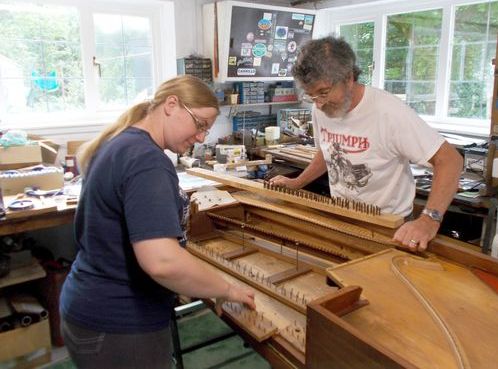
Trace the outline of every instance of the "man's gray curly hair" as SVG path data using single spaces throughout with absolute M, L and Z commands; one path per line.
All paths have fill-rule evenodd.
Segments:
M 348 43 L 342 38 L 331 36 L 309 41 L 300 49 L 295 65 L 291 71 L 296 81 L 303 87 L 309 86 L 319 81 L 325 81 L 333 84 L 344 81 L 352 74 L 355 82 L 362 71 L 356 65 L 356 56 Z

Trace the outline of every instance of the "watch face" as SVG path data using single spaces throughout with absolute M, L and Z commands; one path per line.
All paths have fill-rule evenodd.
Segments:
M 442 221 L 442 217 L 441 213 L 437 210 L 433 209 L 424 209 L 423 212 L 423 214 L 427 215 L 432 219 L 437 221 L 440 222 Z

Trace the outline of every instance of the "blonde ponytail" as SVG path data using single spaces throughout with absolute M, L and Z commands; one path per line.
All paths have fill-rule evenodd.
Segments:
M 145 117 L 149 111 L 150 103 L 148 102 L 143 102 L 132 107 L 120 116 L 115 123 L 105 128 L 97 137 L 81 146 L 77 153 L 77 161 L 80 171 L 83 175 L 87 172 L 88 166 L 95 153 L 105 141 L 111 139 L 132 125 L 136 123 Z

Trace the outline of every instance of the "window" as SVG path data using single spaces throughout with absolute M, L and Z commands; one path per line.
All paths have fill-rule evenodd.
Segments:
M 418 12 L 389 16 L 387 20 L 387 36 L 385 56 L 385 72 L 384 89 L 399 96 L 420 114 L 434 115 L 436 102 L 436 83 L 442 16 L 442 10 L 430 10 L 432 11 Z
M 452 45 L 452 56 L 450 90 L 448 109 L 448 116 L 486 119 L 490 118 L 490 109 L 489 105 L 492 96 L 493 82 L 493 67 L 491 61 L 495 56 L 496 50 L 496 36 L 498 32 L 498 2 L 460 6 L 456 7 L 455 16 L 455 27 Z
M 359 77 L 359 82 L 367 85 L 371 85 L 374 66 L 373 57 L 374 27 L 374 22 L 366 22 L 362 23 L 345 25 L 341 25 L 339 29 L 340 36 L 344 38 L 351 46 L 355 53 L 357 58 L 357 64 L 362 72 Z
M 26 4 L 21 6 L 11 3 L 0 2 L 0 111 L 10 114 L 33 112 L 48 112 L 84 109 L 84 101 L 83 78 L 79 31 L 80 27 L 78 13 L 74 7 L 38 6 Z
M 436 128 L 450 131 L 489 134 L 494 69 L 491 62 L 495 55 L 498 30 L 498 0 L 400 0 L 388 1 L 384 4 L 364 4 L 330 8 L 328 20 L 329 31 L 338 31 L 352 46 L 358 57 L 358 64 L 366 75 L 366 65 L 374 65 L 370 78 L 361 82 L 390 91 L 404 100 Z M 372 51 L 365 57 L 370 46 Z
M 175 41 L 173 3 L 169 1 L 160 2 L 149 0 L 137 2 L 119 1 L 106 2 L 89 0 L 73 0 L 66 5 L 57 0 L 50 0 L 42 5 L 26 0 L 11 1 L 0 0 L 0 124 L 10 127 L 58 121 L 64 123 L 109 121 L 121 113 L 125 107 L 151 96 L 155 87 L 164 77 L 176 74 L 175 61 L 176 57 L 167 43 Z
M 109 14 L 95 14 L 93 18 L 95 27 L 96 62 L 99 69 L 99 85 L 100 107 L 104 108 L 121 107 L 139 99 L 143 100 L 153 94 L 152 61 L 152 49 L 149 20 L 147 18 Z

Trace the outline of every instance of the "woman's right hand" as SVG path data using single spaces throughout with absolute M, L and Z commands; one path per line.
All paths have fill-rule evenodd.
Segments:
M 252 310 L 256 309 L 255 301 L 254 300 L 255 296 L 255 292 L 250 288 L 239 286 L 233 284 L 229 284 L 226 295 L 222 298 L 217 298 L 215 308 L 218 315 L 221 315 L 222 310 L 221 309 L 224 302 L 227 301 L 241 303 L 247 307 Z
M 290 178 L 280 175 L 279 175 L 270 179 L 269 181 L 272 185 L 285 187 L 291 189 L 300 189 L 300 186 L 296 178 Z

